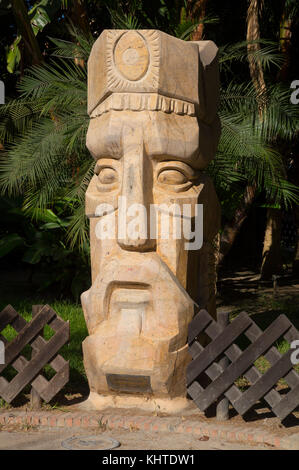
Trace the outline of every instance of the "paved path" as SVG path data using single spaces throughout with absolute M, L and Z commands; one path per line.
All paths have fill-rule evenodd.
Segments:
M 265 446 L 255 446 L 227 443 L 212 439 L 202 440 L 196 436 L 161 432 L 130 431 L 126 430 L 118 430 L 100 433 L 95 431 L 87 430 L 78 431 L 63 429 L 57 429 L 49 431 L 22 431 L 16 432 L 0 431 L 0 450 L 63 450 L 62 442 L 74 436 L 97 436 L 100 438 L 110 437 L 119 441 L 121 445 L 116 450 L 265 450 L 270 448 Z
M 284 428 L 279 421 L 264 420 L 262 425 L 255 422 L 244 422 L 237 416 L 228 421 L 220 422 L 213 418 L 208 419 L 198 413 L 196 415 L 185 413 L 186 416 L 156 416 L 136 414 L 133 410 L 111 410 L 104 413 L 96 412 L 69 411 L 65 412 L 60 410 L 44 411 L 28 411 L 6 410 L 0 411 L 0 434 L 6 432 L 21 432 L 26 430 L 28 434 L 39 432 L 41 436 L 52 432 L 51 437 L 66 432 L 74 434 L 80 432 L 89 434 L 100 433 L 115 433 L 125 437 L 122 445 L 134 445 L 134 439 L 127 442 L 131 435 L 144 436 L 144 442 L 147 442 L 147 435 L 150 442 L 162 442 L 161 447 L 165 449 L 174 442 L 177 449 L 187 449 L 187 445 L 193 446 L 197 444 L 201 446 L 203 442 L 207 442 L 206 446 L 216 445 L 222 448 L 225 442 L 233 448 L 237 446 L 258 447 L 263 444 L 264 448 L 288 449 L 299 450 L 299 431 L 298 420 L 290 428 Z M 0 450 L 3 441 L 0 436 Z M 168 436 L 170 440 L 163 441 Z M 2 434 L 3 439 L 6 434 Z

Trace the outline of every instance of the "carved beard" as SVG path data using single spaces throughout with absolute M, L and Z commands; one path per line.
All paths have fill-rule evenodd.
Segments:
M 91 390 L 99 393 L 108 390 L 107 382 L 111 376 L 140 376 L 147 377 L 147 387 L 168 393 L 168 384 L 175 368 L 181 361 L 185 366 L 188 359 L 186 344 L 188 325 L 194 315 L 194 303 L 167 266 L 155 252 L 141 253 L 122 252 L 121 256 L 111 258 L 103 263 L 101 271 L 91 288 L 83 294 L 81 299 L 90 335 L 83 343 L 84 361 Z M 184 389 L 184 377 L 175 387 Z

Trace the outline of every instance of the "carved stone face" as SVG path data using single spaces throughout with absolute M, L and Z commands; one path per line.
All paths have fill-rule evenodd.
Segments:
M 160 230 L 164 215 L 158 214 L 158 229 L 156 238 L 150 238 L 150 205 L 176 204 L 183 209 L 183 204 L 190 206 L 190 215 L 194 214 L 196 203 L 205 203 L 204 199 L 210 198 L 210 211 L 204 214 L 204 242 L 216 234 L 218 212 L 215 194 L 207 177 L 201 175 L 197 168 L 204 166 L 213 150 L 206 135 L 202 146 L 199 126 L 196 117 L 149 111 L 111 111 L 91 120 L 87 137 L 87 147 L 96 161 L 95 173 L 86 194 L 86 212 L 90 218 L 92 274 L 92 288 L 82 295 L 82 302 L 90 336 L 84 342 L 85 365 L 91 388 L 98 393 L 114 389 L 129 391 L 153 392 L 159 395 L 183 394 L 185 389 L 183 369 L 189 359 L 186 346 L 187 327 L 194 314 L 194 302 L 205 296 L 204 288 L 200 293 L 198 278 L 199 270 L 207 268 L 204 264 L 200 267 L 199 252 L 185 250 L 185 238 L 173 238 L 174 214 L 169 214 L 169 239 L 162 239 Z M 126 210 L 133 204 L 139 204 L 146 209 L 138 220 L 139 224 L 147 227 L 147 236 L 130 238 L 130 232 L 120 233 L 118 222 L 119 217 L 123 217 L 125 227 L 132 223 L 133 213 L 120 214 L 119 199 L 120 195 L 126 200 Z M 115 239 L 98 239 L 97 234 L 97 225 L 102 218 L 107 225 L 115 225 Z M 96 218 L 97 207 L 105 202 L 112 207 L 108 214 Z
M 185 42 L 154 30 L 131 31 L 113 30 L 103 32 L 94 45 L 88 63 L 88 111 L 91 118 L 87 136 L 87 146 L 96 162 L 94 175 L 86 193 L 86 214 L 90 220 L 90 233 L 92 276 L 92 286 L 81 298 L 89 335 L 83 343 L 84 363 L 91 391 L 100 394 L 123 392 L 138 393 L 150 393 L 157 397 L 186 395 L 185 368 L 190 359 L 186 345 L 188 325 L 194 314 L 195 302 L 213 314 L 215 310 L 215 275 L 212 243 L 219 226 L 219 205 L 211 180 L 201 172 L 214 156 L 220 133 L 217 111 L 218 95 L 217 48 L 211 41 Z M 190 231 L 202 232 L 203 240 L 194 252 L 186 248 L 186 236 Z M 197 204 L 203 204 L 203 220 L 197 217 Z M 153 218 L 152 207 L 160 208 Z M 189 231 L 184 231 L 189 220 Z

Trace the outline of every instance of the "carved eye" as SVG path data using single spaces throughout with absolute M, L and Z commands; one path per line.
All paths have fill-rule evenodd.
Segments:
M 163 190 L 173 192 L 180 192 L 187 191 L 191 188 L 196 177 L 194 170 L 188 165 L 183 162 L 177 161 L 166 161 L 158 164 L 156 168 L 156 180 L 159 187 Z
M 117 173 L 113 168 L 107 167 L 105 167 L 101 169 L 98 175 L 98 179 L 101 184 L 111 184 L 116 182 L 117 180 Z
M 183 173 L 177 170 L 173 169 L 166 169 L 162 171 L 161 171 L 158 176 L 158 182 L 163 184 L 174 185 L 180 185 L 185 183 L 189 180 L 188 179 Z

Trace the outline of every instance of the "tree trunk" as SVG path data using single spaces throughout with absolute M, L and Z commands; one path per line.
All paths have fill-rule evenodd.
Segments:
M 288 7 L 286 0 L 284 3 L 284 9 L 281 17 L 280 26 L 280 48 L 284 58 L 283 64 L 277 75 L 277 81 L 289 82 L 290 78 L 291 50 L 292 28 L 292 19 L 289 15 L 287 5 Z M 297 243 L 294 257 L 293 262 L 293 273 L 298 276 L 299 272 L 299 207 L 295 205 L 294 212 L 297 231 Z M 298 186 L 299 180 L 299 169 L 298 158 L 295 157 L 288 171 L 288 179 L 294 184 Z M 295 149 L 296 154 L 298 151 L 298 146 L 296 151 Z
M 281 226 L 282 214 L 280 210 L 274 209 L 268 209 L 267 214 L 267 222 L 264 240 L 263 255 L 261 270 L 261 277 L 264 279 L 271 279 L 271 276 L 278 273 L 282 267 L 281 242 Z M 277 75 L 277 80 L 286 81 L 289 73 L 290 57 L 291 35 L 291 20 L 286 14 L 286 1 L 285 3 L 280 23 L 280 45 L 281 51 L 284 57 L 284 62 L 282 67 Z
M 263 253 L 261 269 L 261 278 L 267 280 L 271 279 L 272 275 L 277 274 L 281 271 L 282 267 L 282 263 L 281 248 L 280 244 L 281 242 L 281 237 L 282 215 L 281 210 L 269 208 L 267 211 L 267 221 L 264 240 Z
M 220 246 L 220 252 L 218 260 L 218 265 L 222 264 L 224 258 L 230 250 L 237 236 L 240 231 L 242 225 L 248 214 L 250 208 L 254 200 L 256 191 L 256 185 L 251 185 L 253 186 L 248 185 L 245 189 L 243 199 L 240 205 L 236 211 L 232 220 L 227 223 L 224 227 L 223 231 L 221 235 Z
M 272 275 L 277 274 L 281 270 L 282 266 L 281 243 L 281 226 L 282 214 L 280 209 L 267 209 L 266 224 L 266 228 L 264 238 L 262 260 L 261 268 L 260 270 L 262 279 L 270 279 Z
M 247 185 L 244 192 L 242 203 L 236 211 L 232 220 L 225 225 L 221 238 L 220 247 L 219 264 L 222 264 L 224 258 L 231 248 L 237 236 L 253 202 L 255 197 L 256 189 L 256 185 Z M 260 45 L 257 43 L 247 45 L 250 75 L 256 90 L 260 116 L 262 119 L 262 114 L 265 104 L 264 95 L 266 91 L 262 66 L 260 62 L 256 60 L 252 57 L 252 52 L 260 49 Z M 260 0 L 249 0 L 249 4 L 247 14 L 247 33 L 246 37 L 247 41 L 257 41 L 260 37 L 259 20 Z
M 82 33 L 86 35 L 86 36 L 90 34 L 90 30 L 88 18 L 86 8 L 85 1 L 83 0 L 73 0 L 72 5 L 70 11 L 70 18 L 74 26 L 79 29 Z
M 273 209 L 268 209 L 267 214 L 267 226 L 264 240 L 263 259 L 261 269 L 261 274 L 263 278 L 269 278 L 278 271 L 281 267 L 280 241 L 281 231 L 281 211 Z M 266 86 L 262 66 L 260 61 L 253 57 L 252 53 L 260 50 L 260 44 L 257 42 L 247 45 L 250 74 L 257 94 L 257 99 L 259 111 L 260 119 L 263 120 L 263 113 L 266 107 Z M 249 5 L 247 15 L 247 41 L 258 41 L 260 38 L 259 15 L 264 0 L 249 0 Z
M 86 7 L 85 0 L 73 0 L 72 6 L 70 10 L 70 19 L 73 25 L 81 32 L 87 37 L 91 35 Z M 74 57 L 75 64 L 83 68 L 85 67 L 84 59 L 80 57 Z
M 280 26 L 280 48 L 282 53 L 284 57 L 284 62 L 277 76 L 277 81 L 287 81 L 289 78 L 289 68 L 291 59 L 291 55 L 290 50 L 291 50 L 292 22 L 291 18 L 287 15 L 286 10 L 286 3 L 285 1 L 284 10 L 281 17 Z
M 194 41 L 199 41 L 203 39 L 204 25 L 202 22 L 206 14 L 206 12 L 207 0 L 197 0 L 194 6 L 190 5 L 194 2 L 189 2 L 188 14 L 191 19 L 200 22 L 193 32 L 191 36 L 191 40 Z
M 266 104 L 265 99 L 266 87 L 264 79 L 264 75 L 262 65 L 260 61 L 253 57 L 253 53 L 261 49 L 260 44 L 257 42 L 247 44 L 248 57 L 250 73 L 256 92 L 257 96 L 257 100 L 259 108 L 260 117 L 262 118 L 263 110 Z M 247 14 L 247 41 L 251 42 L 256 41 L 260 40 L 259 14 L 262 4 L 262 0 L 250 0 L 248 9 Z
M 24 2 L 24 0 L 12 0 L 12 7 L 14 16 L 16 21 L 17 27 L 19 33 L 22 37 L 23 47 L 23 63 L 28 66 L 33 65 L 39 65 L 43 63 L 43 59 L 38 42 L 33 32 L 28 14 L 28 12 Z

